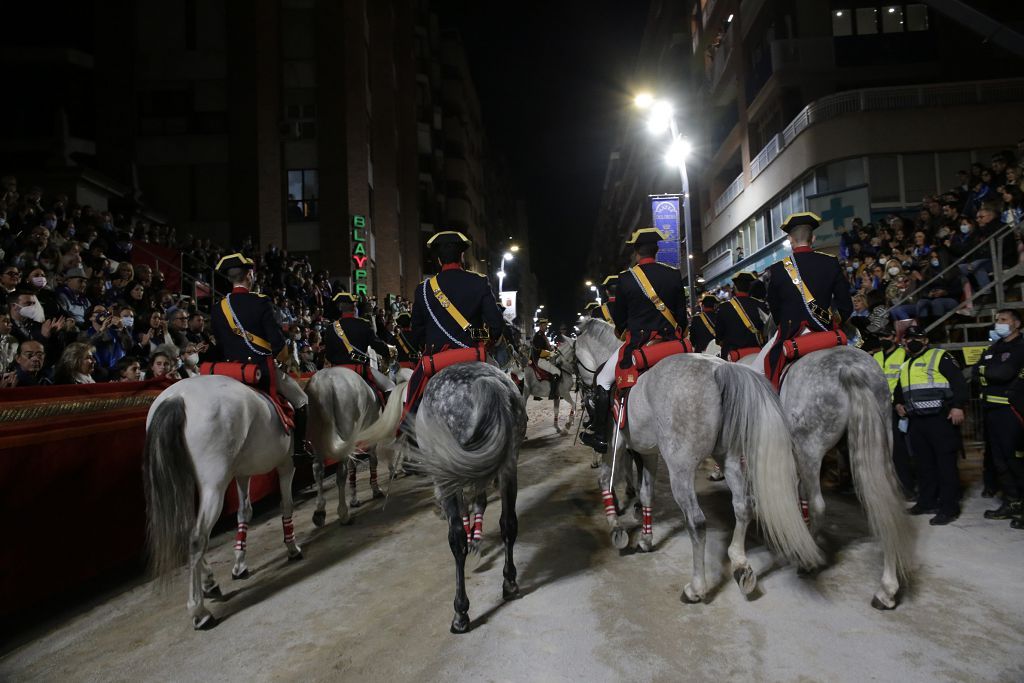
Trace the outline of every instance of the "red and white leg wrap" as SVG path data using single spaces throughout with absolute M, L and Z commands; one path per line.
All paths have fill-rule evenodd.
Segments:
M 467 539 L 471 539 L 472 535 L 472 529 L 470 523 L 470 519 L 469 515 L 463 515 L 462 519 L 464 528 L 467 538 Z
M 607 517 L 616 517 L 616 511 L 614 499 L 612 492 L 609 490 L 602 490 L 602 499 L 604 507 L 604 511 Z
M 801 499 L 800 502 L 801 513 L 805 523 L 809 523 L 810 519 L 809 510 L 809 505 L 807 500 Z
M 642 506 L 642 535 L 653 535 L 652 508 L 647 506 Z
M 483 513 L 475 513 L 474 518 L 473 534 L 472 539 L 473 541 L 478 542 L 482 539 L 482 533 Z
M 286 517 L 282 517 L 282 522 L 284 534 L 284 543 L 289 544 L 294 543 L 295 538 L 294 533 L 294 527 L 291 515 Z
M 237 551 L 246 551 L 246 543 L 248 527 L 248 523 L 240 522 L 237 527 L 234 549 Z

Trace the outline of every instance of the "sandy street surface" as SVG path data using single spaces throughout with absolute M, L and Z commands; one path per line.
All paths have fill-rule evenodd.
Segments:
M 520 464 L 520 537 L 515 551 L 524 598 L 506 604 L 501 599 L 502 554 L 495 497 L 485 520 L 485 551 L 466 565 L 473 629 L 461 637 L 449 634 L 455 575 L 444 524 L 437 517 L 422 478 L 396 480 L 385 511 L 376 500 L 354 511 L 355 524 L 340 528 L 335 519 L 336 490 L 329 492 L 327 526 L 319 530 L 311 524 L 313 500 L 303 500 L 295 510 L 296 531 L 306 559 L 286 564 L 278 512 L 273 508 L 254 520 L 249 535 L 250 579 L 230 581 L 231 533 L 214 536 L 209 558 L 228 600 L 210 604 L 221 623 L 210 632 L 194 632 L 185 608 L 185 573 L 180 570 L 162 593 L 151 583 L 128 584 L 94 607 L 38 627 L 0 659 L 0 680 L 9 681 L 504 681 L 1024 681 L 1024 533 L 980 517 L 991 502 L 979 499 L 976 467 L 965 475 L 971 485 L 961 520 L 946 528 L 933 528 L 920 516 L 919 568 L 897 611 L 880 613 L 869 606 L 880 572 L 880 550 L 866 533 L 866 523 L 853 495 L 829 494 L 828 538 L 835 557 L 832 567 L 808 580 L 775 560 L 752 532 L 749 541 L 751 560 L 760 577 L 760 595 L 746 600 L 730 577 L 725 552 L 733 520 L 726 483 L 711 483 L 699 472 L 700 499 L 708 518 L 709 604 L 687 605 L 678 599 L 691 571 L 691 547 L 663 467 L 654 508 L 655 553 L 619 553 L 610 543 L 588 449 L 553 431 L 549 402 L 530 402 L 530 429 Z M 368 498 L 366 472 L 359 470 L 360 494 Z

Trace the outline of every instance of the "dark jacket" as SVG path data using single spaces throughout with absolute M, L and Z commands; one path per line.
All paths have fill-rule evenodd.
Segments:
M 757 333 L 750 332 L 731 302 L 724 303 L 719 306 L 716 316 L 717 343 L 721 348 L 723 357 L 727 356 L 729 352 L 740 348 L 757 347 L 764 345 L 763 333 L 764 331 L 763 314 L 767 315 L 767 305 L 762 301 L 739 293 L 733 298 L 744 310 Z
M 437 276 L 440 290 L 470 324 L 470 330 L 483 328 L 486 324 L 492 339 L 502 336 L 510 337 L 493 293 L 485 276 L 474 272 L 464 270 L 454 264 L 447 264 Z M 445 347 L 455 348 L 472 346 L 477 343 L 471 332 L 462 330 L 449 313 L 438 301 L 427 279 L 417 287 L 411 314 L 412 329 L 408 339 L 419 349 L 423 349 L 428 353 L 435 353 Z
M 854 309 L 847 282 L 838 261 L 830 255 L 815 252 L 808 248 L 797 247 L 792 257 L 803 281 L 807 286 L 817 305 L 826 310 L 834 307 L 840 316 L 840 325 L 848 319 Z M 780 333 L 780 339 L 791 339 L 805 323 L 811 330 L 818 331 L 830 329 L 814 319 L 808 311 L 800 291 L 792 281 L 781 260 L 768 268 L 770 278 L 767 289 L 767 304 Z
M 982 392 L 987 397 L 1009 398 L 1013 393 L 1019 393 L 1024 381 L 1021 377 L 1024 372 L 1024 336 L 1019 335 L 1011 341 L 1000 340 L 994 343 L 987 349 L 974 370 L 982 386 Z
M 538 359 L 542 357 L 541 351 L 553 352 L 553 348 L 547 336 L 538 330 L 534 335 L 532 339 L 531 359 L 535 364 Z
M 696 352 L 703 352 L 716 336 L 716 320 L 717 314 L 715 311 L 707 312 L 702 310 L 707 320 L 702 319 L 700 314 L 693 316 L 690 321 L 689 328 L 689 338 Z
M 270 300 L 263 295 L 251 293 L 239 288 L 228 295 L 231 307 L 241 326 L 246 332 L 257 336 L 268 342 L 271 347 L 269 351 L 255 344 L 251 349 L 242 336 L 233 332 L 224 314 L 220 303 L 215 305 L 211 316 L 213 331 L 221 356 L 220 360 L 240 362 L 252 361 L 268 357 L 275 357 L 284 347 L 286 342 L 280 326 L 275 322 L 273 307 Z
M 385 343 L 377 337 L 369 321 L 358 317 L 353 313 L 344 313 L 338 323 L 344 332 L 349 342 L 355 350 L 365 355 L 371 346 L 377 354 L 385 358 L 389 356 L 389 351 Z M 362 358 L 353 359 L 332 323 L 326 330 L 323 336 L 325 347 L 325 357 L 332 365 L 355 364 L 360 364 L 369 360 Z
M 674 317 L 680 329 L 673 329 L 667 319 L 648 298 L 633 273 L 628 269 L 620 273 L 615 301 L 612 306 L 612 315 L 617 329 L 627 329 L 630 334 L 630 347 L 635 348 L 647 342 L 655 332 L 664 339 L 678 339 L 685 333 L 687 319 L 681 274 L 677 269 L 657 262 L 652 258 L 642 258 L 638 263 L 641 270 L 646 275 L 657 295 Z

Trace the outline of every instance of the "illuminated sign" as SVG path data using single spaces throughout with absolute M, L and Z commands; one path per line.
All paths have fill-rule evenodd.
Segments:
M 355 266 L 353 273 L 353 293 L 358 296 L 368 294 L 366 281 L 368 277 L 366 266 L 368 259 L 366 248 L 365 228 L 366 224 L 365 217 L 361 215 L 354 215 L 352 221 L 352 233 L 353 245 L 352 256 Z

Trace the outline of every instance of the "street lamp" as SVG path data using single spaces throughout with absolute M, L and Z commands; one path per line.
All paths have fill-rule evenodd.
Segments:
M 688 178 L 685 160 L 692 150 L 692 146 L 679 132 L 671 103 L 665 100 L 656 100 L 652 94 L 642 93 L 634 97 L 637 108 L 651 110 L 647 128 L 654 134 L 659 135 L 667 131 L 671 134 L 671 142 L 665 156 L 665 160 L 668 165 L 678 168 L 682 187 L 684 210 L 684 233 L 686 256 L 688 298 L 690 310 L 696 310 L 696 295 L 691 251 L 692 239 L 691 208 Z
M 513 254 L 509 252 L 505 252 L 502 257 L 499 270 L 497 274 L 499 279 L 499 297 L 503 291 L 503 282 L 506 275 L 504 268 L 505 261 L 509 261 L 513 259 Z
M 602 304 L 601 296 L 597 287 L 591 284 L 589 288 L 594 294 L 596 302 L 597 300 L 598 306 Z
M 514 253 L 518 252 L 520 248 L 518 245 L 514 244 L 510 245 L 510 250 L 513 254 Z
M 593 282 L 590 280 L 586 280 L 585 282 L 585 286 L 590 287 L 594 286 L 593 285 Z

